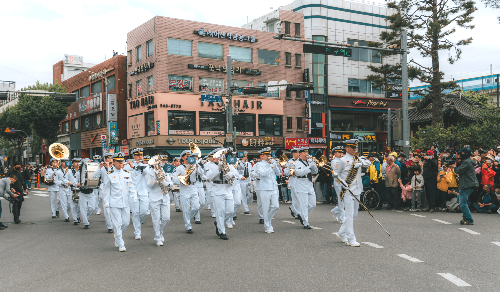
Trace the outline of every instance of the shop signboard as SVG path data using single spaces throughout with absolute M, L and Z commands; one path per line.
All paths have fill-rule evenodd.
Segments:
M 98 93 L 84 98 L 82 98 L 78 101 L 79 105 L 79 116 L 87 115 L 90 114 L 102 111 L 102 93 Z
M 353 134 L 353 138 L 356 139 L 358 139 L 359 142 L 376 142 L 376 135 L 375 133 L 367 132 L 354 132 Z
M 128 125 L 128 138 L 132 139 L 134 138 L 138 138 L 144 136 L 144 131 L 143 114 L 142 114 L 134 116 L 130 117 L 129 116 Z
M 294 148 L 305 147 L 309 147 L 309 139 L 307 138 L 285 138 L 285 148 L 289 150 L 293 149 Z
M 109 125 L 110 128 L 109 133 L 110 135 L 109 140 L 109 144 L 118 144 L 118 133 L 117 122 L 110 122 Z
M 283 143 L 283 137 L 262 137 L 258 136 L 260 137 L 237 137 L 236 143 L 243 146 L 244 147 L 258 147 L 275 146 L 282 145 Z

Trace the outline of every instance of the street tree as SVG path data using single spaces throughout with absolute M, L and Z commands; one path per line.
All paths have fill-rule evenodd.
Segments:
M 13 146 L 18 150 L 18 158 L 21 162 L 22 154 L 22 148 L 23 144 L 26 140 L 26 136 L 23 132 L 8 133 L 4 132 L 7 127 L 11 129 L 13 128 L 25 131 L 29 134 L 30 125 L 25 119 L 21 118 L 21 114 L 18 105 L 7 107 L 0 115 L 0 129 L 2 129 L 0 133 L 3 139 L 7 140 L 10 146 L 5 148 L 9 148 Z

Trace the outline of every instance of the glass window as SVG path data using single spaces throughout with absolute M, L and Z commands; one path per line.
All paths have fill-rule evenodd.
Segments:
M 153 91 L 153 76 L 149 76 L 147 79 L 148 85 L 148 93 L 154 92 Z
M 63 124 L 63 133 L 65 134 L 69 134 L 70 132 L 70 128 L 69 121 L 65 122 Z
M 137 94 L 137 96 L 142 96 L 143 91 L 142 90 L 142 80 L 140 80 L 136 82 Z
M 373 50 L 371 50 L 371 62 L 376 63 L 382 63 L 382 62 L 381 53 L 380 55 L 379 51 Z
M 259 115 L 259 136 L 270 136 L 268 137 L 277 136 L 281 136 L 282 134 L 282 117 L 280 116 L 263 115 Z
M 76 98 L 78 101 L 79 97 L 79 90 L 74 91 L 72 93 L 76 95 Z
M 131 65 L 129 64 L 133 63 L 131 61 L 131 51 L 127 51 L 127 64 Z
M 353 129 L 353 115 L 351 114 L 340 114 L 332 113 L 331 116 L 331 123 L 332 131 L 352 131 Z
M 359 80 L 360 82 L 360 92 L 363 93 L 371 93 L 371 85 L 369 81 L 365 80 Z
M 242 136 L 255 136 L 255 115 L 251 114 L 239 114 L 233 116 L 233 127 L 236 127 L 236 131 Z
M 301 67 L 301 54 L 295 54 L 295 66 L 297 67 Z
M 199 112 L 199 121 L 200 135 L 215 135 L 224 134 L 226 129 L 226 120 L 225 113 L 217 112 Z
M 268 26 L 268 32 L 274 32 L 272 33 L 276 32 L 274 30 L 274 23 L 270 23 Z
M 358 79 L 353 79 L 349 78 L 348 81 L 348 92 L 360 92 L 359 81 Z
M 230 54 L 232 60 L 235 61 L 252 63 L 252 49 L 250 48 L 237 47 L 233 46 L 229 46 L 229 56 Z
M 127 98 L 129 99 L 132 98 L 132 84 L 128 84 L 127 87 L 128 87 L 127 90 L 127 96 L 128 94 Z
M 83 129 L 86 130 L 90 129 L 92 126 L 92 120 L 91 115 L 86 115 L 88 116 L 83 117 Z
M 320 54 L 312 54 L 313 61 L 312 72 L 314 89 L 314 93 L 323 94 L 324 94 L 324 74 L 325 60 L 325 56 Z M 316 35 L 318 36 L 312 36 L 312 39 L 316 41 L 326 41 L 326 36 L 320 36 Z M 322 44 L 317 44 L 320 45 Z
M 200 77 L 199 80 L 199 92 L 202 93 L 222 93 L 224 89 L 224 86 L 223 88 L 224 83 L 223 79 L 211 78 L 204 78 Z
M 115 75 L 108 77 L 107 80 L 106 89 L 107 91 L 111 91 L 111 90 L 115 89 Z
M 268 92 L 266 93 L 260 94 L 257 96 L 266 97 L 270 97 L 279 98 L 279 87 L 268 87 Z M 258 86 L 265 86 L 269 84 L 266 82 L 258 82 Z
M 284 22 L 285 26 L 285 34 L 290 35 L 290 22 Z
M 215 59 L 219 59 L 222 60 L 223 58 L 223 47 L 222 45 L 209 43 L 198 42 L 198 57 Z
M 291 53 L 287 52 L 285 53 L 286 61 L 286 66 L 291 66 Z
M 372 85 L 372 93 L 377 94 L 382 94 L 382 88 L 378 87 L 380 88 L 377 88 Z
M 169 90 L 172 91 L 185 91 L 192 92 L 193 90 L 192 81 L 192 77 L 170 75 L 169 75 L 168 74 L 169 82 Z
M 90 86 L 89 85 L 82 88 L 81 89 L 81 97 L 84 98 L 90 96 Z
M 154 116 L 154 112 L 147 112 L 149 113 L 145 113 L 144 118 L 145 116 L 145 122 L 146 128 L 145 128 L 147 137 L 148 136 L 151 136 L 156 135 L 155 125 Z
M 311 115 L 311 119 L 310 123 L 311 127 L 311 137 L 322 137 L 323 133 L 323 128 L 318 126 L 318 124 L 323 124 L 322 118 L 322 114 L 320 113 L 312 113 Z
M 97 113 L 93 115 L 92 114 L 93 126 L 94 127 L 101 127 L 103 124 L 102 118 L 102 114 L 101 113 Z
M 168 130 L 170 135 L 195 135 L 195 112 L 177 111 L 168 111 L 169 126 Z
M 78 118 L 76 119 L 74 119 L 71 121 L 72 125 L 72 132 L 78 132 L 80 129 L 80 119 Z
M 353 114 L 353 119 L 354 123 L 353 130 L 356 131 L 376 131 L 377 122 L 377 118 L 375 115 L 359 114 Z
M 187 56 L 192 56 L 192 43 L 191 41 L 181 40 L 169 38 L 168 41 L 168 54 L 180 55 Z
M 303 117 L 299 117 L 295 118 L 297 119 L 297 131 L 299 131 L 303 130 Z
M 259 64 L 278 65 L 277 59 L 279 59 L 279 52 L 275 51 L 263 50 L 258 50 L 258 62 Z
M 300 36 L 300 23 L 295 23 L 295 36 Z
M 293 118 L 292 117 L 288 117 L 286 118 L 287 122 L 287 130 L 292 130 L 293 128 L 293 124 L 292 126 L 293 120 Z
M 92 92 L 90 93 L 94 94 L 98 93 L 102 93 L 102 81 L 99 81 L 91 84 Z
M 136 61 L 138 62 L 142 60 L 142 46 L 138 46 L 137 48 L 136 46 Z
M 233 86 L 240 87 L 254 86 L 252 81 L 248 81 L 234 80 L 234 79 L 232 80 Z M 233 90 L 233 95 L 243 95 L 243 93 L 236 90 L 234 92 Z M 249 95 L 248 93 L 247 95 Z
M 149 57 L 153 55 L 153 40 L 150 40 L 146 43 L 147 47 L 147 57 Z

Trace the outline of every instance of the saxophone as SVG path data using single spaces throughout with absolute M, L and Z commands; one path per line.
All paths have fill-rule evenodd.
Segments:
M 220 160 L 219 169 L 221 172 L 224 180 L 227 174 L 231 171 L 229 165 L 229 164 L 227 161 L 227 156 L 226 158 L 227 151 L 224 151 Z M 226 182 L 231 186 L 232 186 L 234 182 L 234 178 L 230 178 L 232 179 L 226 179 Z
M 340 194 L 340 200 L 342 201 L 346 192 L 350 187 L 355 178 L 356 178 L 358 171 L 359 168 L 355 168 L 355 164 L 359 162 L 359 158 L 356 156 L 354 156 L 354 161 L 353 161 L 350 169 L 345 180 L 345 181 L 347 184 L 348 185 L 347 188 L 342 188 L 342 190 Z
M 168 186 L 164 186 L 163 184 L 166 180 L 165 172 L 164 171 L 160 164 L 162 160 L 159 155 L 155 156 L 149 160 L 148 164 L 153 167 L 153 168 L 157 182 L 161 189 L 164 194 L 167 194 L 170 189 Z

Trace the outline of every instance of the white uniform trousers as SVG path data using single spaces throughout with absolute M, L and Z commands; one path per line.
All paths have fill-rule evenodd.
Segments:
M 96 197 L 95 208 L 96 213 L 100 213 L 101 212 L 101 208 L 100 207 L 102 203 L 102 195 L 100 190 L 99 189 L 95 189 L 94 192 Z
M 174 191 L 176 192 L 173 192 L 175 204 L 175 208 L 177 209 L 181 209 L 180 198 L 180 192 L 178 191 Z
M 76 202 L 74 202 L 71 198 L 70 200 L 70 204 L 72 216 L 73 222 L 78 222 L 78 218 L 80 218 L 80 213 L 79 200 Z
M 135 237 L 137 237 L 141 236 L 141 225 L 145 220 L 147 215 L 149 204 L 149 198 L 147 193 L 145 194 L 137 194 L 137 202 L 134 202 L 133 198 L 129 199 L 130 206 L 132 213 L 132 221 L 134 228 L 134 233 Z
M 249 178 L 246 180 L 242 180 L 240 181 L 241 199 L 241 206 L 244 212 L 249 212 L 248 202 L 251 195 L 250 191 L 248 190 Z
M 108 230 L 109 229 L 113 229 L 113 226 L 110 212 L 109 208 L 104 208 L 103 206 L 103 210 L 105 221 Z M 102 203 L 102 199 L 103 195 L 101 190 L 99 190 L 100 198 L 100 203 Z
M 296 195 L 297 201 L 299 201 L 299 205 L 300 209 L 298 210 L 298 214 L 301 216 L 303 225 L 305 226 L 309 226 L 308 216 L 313 210 L 316 206 L 316 195 L 314 191 L 313 191 L 306 192 L 297 192 Z
M 260 197 L 260 192 L 262 191 L 256 190 L 257 202 L 257 216 L 259 220 L 262 219 L 264 219 L 263 215 L 262 202 L 261 198 Z
M 241 205 L 242 200 L 241 189 L 239 185 L 236 185 L 232 190 L 234 206 L 234 210 L 232 216 L 231 215 L 227 221 L 228 226 L 233 225 L 234 223 L 233 217 L 236 217 L 236 213 L 240 207 Z
M 279 209 L 279 195 L 277 190 L 262 190 L 258 191 L 259 195 L 258 199 L 261 201 L 262 211 L 264 222 L 265 231 L 274 231 L 271 222 L 272 218 L 275 216 Z
M 155 235 L 154 236 L 154 241 L 164 241 L 163 232 L 165 228 L 170 220 L 170 198 L 169 194 L 163 196 L 163 199 L 154 202 L 150 202 L 151 217 L 154 231 Z
M 211 210 L 211 196 L 209 194 L 208 189 L 205 188 L 206 198 L 206 208 L 209 210 Z
M 297 216 L 299 214 L 300 206 L 300 202 L 297 197 L 297 194 L 295 186 L 290 186 L 291 195 L 292 199 L 292 203 L 290 207 L 292 212 Z
M 71 201 L 71 194 L 72 196 L 71 190 L 68 186 L 68 188 L 61 187 L 58 193 L 59 200 L 61 204 L 62 212 L 64 216 L 64 219 L 69 219 L 69 214 L 71 210 L 69 201 Z
M 85 225 L 89 225 L 89 221 L 88 221 L 90 217 L 94 211 L 95 207 L 94 205 L 95 203 L 95 196 L 93 193 L 89 194 L 84 194 L 80 192 L 79 199 L 80 212 L 82 223 Z
M 199 201 L 199 208 L 195 216 L 195 221 L 200 221 L 200 212 L 205 205 L 206 201 L 205 191 L 203 187 L 203 186 L 199 187 L 196 187 L 198 193 Z
M 49 191 L 49 198 L 52 215 L 52 216 L 56 216 L 56 208 L 58 192 L 56 191 Z
M 337 199 L 338 205 L 332 210 L 336 218 L 338 214 L 338 220 L 339 220 L 344 223 L 345 217 L 344 202 L 340 200 L 340 193 L 342 189 L 341 187 L 336 187 L 335 185 L 335 190 L 337 195 Z M 349 194 L 345 193 L 347 194 L 345 195 L 351 195 Z
M 125 232 L 127 228 L 130 223 L 130 209 L 127 205 L 127 207 L 121 208 L 112 207 L 108 209 L 110 209 L 111 217 L 113 225 L 115 240 L 115 244 L 120 248 L 125 247 L 124 242 L 122 236 Z
M 191 188 L 186 191 L 181 192 L 180 196 L 180 200 L 183 213 L 183 217 L 185 225 L 185 229 L 188 230 L 192 229 L 191 221 L 199 210 L 199 202 L 198 193 L 196 188 Z
M 225 227 L 225 223 L 232 215 L 234 211 L 234 204 L 233 197 L 232 193 L 217 193 L 213 198 L 213 204 L 216 210 L 216 220 L 218 229 L 220 234 L 226 234 Z
M 350 194 L 346 193 L 344 197 L 345 219 L 338 233 L 338 234 L 344 238 L 350 243 L 356 242 L 356 239 L 353 228 L 353 223 L 358 214 L 359 202 Z M 359 200 L 359 195 L 357 197 Z

